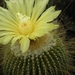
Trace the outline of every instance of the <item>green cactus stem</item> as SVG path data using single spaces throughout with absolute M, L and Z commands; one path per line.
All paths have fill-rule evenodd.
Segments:
M 67 52 L 64 48 L 64 47 L 61 42 L 59 38 L 55 36 L 56 37 L 52 37 L 54 38 L 52 39 L 56 41 L 51 41 L 53 42 L 51 46 L 51 42 L 50 39 L 48 43 L 46 41 L 47 45 L 46 44 L 41 48 L 40 46 L 40 50 L 37 50 L 39 51 L 35 53 L 36 50 L 32 50 L 33 53 L 29 54 L 30 53 L 26 53 L 26 56 L 22 56 L 24 55 L 20 56 L 14 55 L 12 51 L 11 52 L 10 48 L 6 50 L 5 51 L 4 64 L 3 68 L 4 72 L 4 75 L 70 75 L 68 71 L 68 66 L 69 62 L 68 64 Z M 37 49 L 39 49 L 38 47 Z

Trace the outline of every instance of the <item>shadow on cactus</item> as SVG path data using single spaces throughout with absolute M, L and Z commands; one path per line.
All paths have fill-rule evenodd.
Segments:
M 4 54 L 3 63 L 3 71 L 4 75 L 70 75 L 68 68 L 69 64 L 69 61 L 67 56 L 67 52 L 64 47 L 59 38 L 54 32 L 59 26 L 58 24 L 53 23 L 53 19 L 54 20 L 57 18 L 61 11 L 59 10 L 55 10 L 55 6 L 52 6 L 45 10 L 46 6 L 47 5 L 49 0 L 12 0 L 5 0 L 5 1 L 7 5 L 7 9 L 0 7 L 0 43 L 6 46 Z

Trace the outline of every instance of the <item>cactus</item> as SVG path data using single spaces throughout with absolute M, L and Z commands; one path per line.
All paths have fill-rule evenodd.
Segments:
M 49 45 L 46 45 L 37 52 L 35 54 L 36 49 L 35 51 L 34 49 L 32 54 L 26 53 L 26 56 L 19 56 L 15 55 L 9 50 L 10 48 L 6 50 L 5 51 L 4 64 L 3 68 L 4 72 L 4 75 L 69 75 L 68 68 L 69 63 L 68 62 L 67 53 L 64 48 L 58 37 L 54 37 L 53 40 L 57 40 L 55 42 L 53 41 L 52 40 L 53 44 L 52 46 L 50 41 L 48 44 Z M 41 50 L 44 49 L 43 51 Z M 40 41 L 39 43 L 41 43 Z
M 47 5 L 50 0 L 15 0 L 5 0 L 6 7 L 7 9 L 2 8 L 0 7 L 0 42 L 1 44 L 6 45 L 6 49 L 5 47 L 3 51 L 4 55 L 3 62 L 2 68 L 3 66 L 3 71 L 4 75 L 70 75 L 69 70 L 69 64 L 68 53 L 66 49 L 64 47 L 58 36 L 55 35 L 54 30 L 58 28 L 59 26 L 58 24 L 54 23 L 54 20 L 57 18 L 61 11 L 59 10 L 55 10 L 55 6 L 48 7 L 50 5 Z M 48 9 L 44 9 L 47 7 Z M 16 4 L 16 8 L 15 6 Z

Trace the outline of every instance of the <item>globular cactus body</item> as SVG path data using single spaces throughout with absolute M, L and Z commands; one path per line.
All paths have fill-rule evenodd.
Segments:
M 47 48 L 47 50 L 42 52 L 39 54 L 38 55 L 34 53 L 25 57 L 23 56 L 19 56 L 21 57 L 16 56 L 13 54 L 12 53 L 10 50 L 8 50 L 5 52 L 5 56 L 4 60 L 5 58 L 4 63 L 4 75 L 69 75 L 67 65 L 68 67 L 68 62 L 66 53 L 67 53 L 64 49 L 62 45 L 63 44 L 61 44 L 59 39 L 55 38 L 56 40 L 56 45 L 54 46 L 50 46 L 52 47 Z

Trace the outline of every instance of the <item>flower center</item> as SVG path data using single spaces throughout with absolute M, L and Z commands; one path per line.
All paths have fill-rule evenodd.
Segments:
M 30 17 L 29 17 L 25 15 L 23 15 L 19 13 L 17 13 L 20 23 L 19 24 L 19 30 L 20 34 L 27 36 L 27 35 L 31 34 L 31 33 L 33 29 L 32 25 L 31 24 Z

